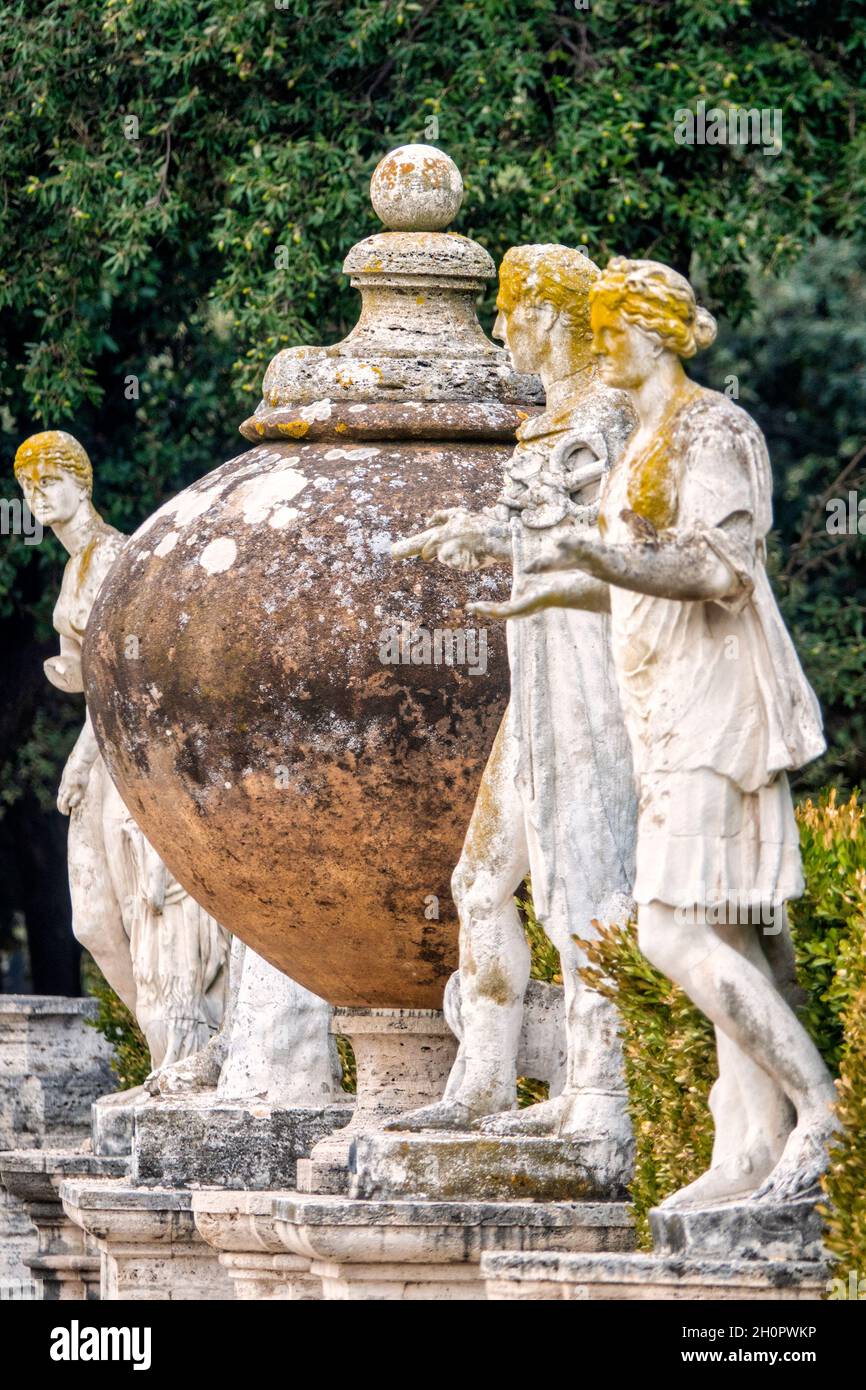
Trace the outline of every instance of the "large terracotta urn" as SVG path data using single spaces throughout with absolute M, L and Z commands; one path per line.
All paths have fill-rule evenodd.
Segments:
M 476 319 L 475 298 L 495 269 L 487 252 L 467 238 L 441 229 L 460 207 L 460 175 L 445 154 L 428 147 L 405 147 L 382 160 L 372 180 L 373 201 L 390 230 L 370 236 L 351 249 L 343 266 L 363 300 L 358 326 L 335 347 L 295 347 L 278 353 L 265 375 L 262 403 L 240 430 L 251 446 L 162 506 L 134 533 L 101 590 L 87 628 L 84 662 L 87 701 L 101 750 L 130 811 L 178 880 L 221 922 L 274 965 L 335 1005 L 407 1010 L 441 1008 L 444 983 L 456 964 L 457 923 L 449 886 L 487 756 L 507 698 L 508 671 L 502 631 L 468 632 L 463 601 L 507 589 L 507 575 L 493 570 L 468 578 L 441 567 L 391 559 L 391 541 L 419 529 L 435 509 L 493 503 L 517 425 L 537 400 L 537 383 L 514 375 L 503 352 L 485 337 Z

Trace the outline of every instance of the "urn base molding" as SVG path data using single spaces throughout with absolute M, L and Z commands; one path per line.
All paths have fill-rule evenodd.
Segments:
M 442 1095 L 459 1046 L 441 1010 L 427 1010 L 336 1007 L 331 1022 L 331 1032 L 349 1038 L 356 1060 L 357 1088 L 355 1110 L 349 1123 L 317 1143 L 306 1160 L 299 1161 L 297 1186 L 303 1192 L 340 1194 L 348 1191 L 350 1152 L 357 1137 L 379 1130 L 388 1121 L 405 1112 L 438 1100 Z

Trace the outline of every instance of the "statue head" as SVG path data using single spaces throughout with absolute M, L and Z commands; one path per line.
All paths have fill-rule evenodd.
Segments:
M 637 388 L 651 376 L 660 357 L 666 352 L 684 360 L 713 342 L 716 332 L 715 319 L 698 304 L 688 279 L 659 262 L 618 257 L 611 260 L 590 291 L 591 319 L 594 351 L 598 357 L 600 376 L 608 385 L 623 389 Z
M 41 524 L 53 527 L 72 520 L 84 503 L 88 504 L 92 493 L 92 467 L 85 449 L 74 437 L 63 430 L 40 432 L 29 437 L 19 448 L 15 456 L 14 471 L 31 512 Z
M 538 373 L 544 364 L 553 363 L 555 376 L 566 377 L 592 362 L 592 336 L 589 307 L 589 293 L 600 274 L 598 267 L 581 251 L 555 244 L 517 246 L 509 249 L 500 265 L 497 316 L 492 333 L 507 345 L 516 371 Z

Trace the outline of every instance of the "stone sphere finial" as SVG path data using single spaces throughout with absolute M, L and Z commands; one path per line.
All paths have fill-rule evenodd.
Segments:
M 463 196 L 463 182 L 457 166 L 444 151 L 430 145 L 413 144 L 400 147 L 390 152 L 380 161 L 371 178 L 371 201 L 376 214 L 388 229 L 398 231 L 439 231 L 448 226 L 459 211 Z

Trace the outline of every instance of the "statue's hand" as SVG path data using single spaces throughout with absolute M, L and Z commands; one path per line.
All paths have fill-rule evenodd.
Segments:
M 83 683 L 80 657 L 74 656 L 68 653 L 64 653 L 47 659 L 43 664 L 44 671 L 49 681 L 56 687 L 67 693 L 81 693 L 83 689 Z
M 477 617 L 501 620 L 524 617 L 552 608 L 578 609 L 595 612 L 609 612 L 609 586 L 583 573 L 561 573 L 551 577 L 526 580 L 516 596 L 504 603 L 474 602 L 466 604 L 467 612 Z
M 92 765 L 76 756 L 74 751 L 66 763 L 62 776 L 57 799 L 58 810 L 64 815 L 69 815 L 73 809 L 81 803 L 87 787 Z
M 516 596 L 505 602 L 491 602 L 479 601 L 471 602 L 466 605 L 466 611 L 473 616 L 496 621 L 528 616 L 551 607 L 561 606 L 561 595 L 559 586 L 548 581 L 534 580 L 526 584 Z
M 491 563 L 510 558 L 510 543 L 507 533 L 499 534 L 489 517 L 454 508 L 437 511 L 429 520 L 427 529 L 392 545 L 392 556 L 398 560 L 418 555 L 426 561 L 436 560 L 449 567 L 464 571 L 470 571 Z

